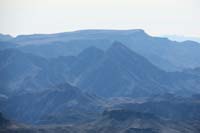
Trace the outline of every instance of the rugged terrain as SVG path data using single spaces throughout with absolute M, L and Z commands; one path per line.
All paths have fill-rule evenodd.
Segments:
M 200 44 L 192 41 L 178 42 L 172 41 L 166 38 L 154 37 L 147 34 L 142 30 L 85 30 L 73 32 L 44 35 L 26 35 L 18 36 L 14 38 L 8 35 L 0 35 L 0 132 L 10 133 L 15 133 L 20 132 L 29 133 L 60 133 L 66 132 L 75 133 L 119 133 L 200 133 L 200 114 L 200 59 Z

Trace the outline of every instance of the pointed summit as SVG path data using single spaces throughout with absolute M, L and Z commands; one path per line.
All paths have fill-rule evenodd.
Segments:
M 111 57 L 123 60 L 132 60 L 131 63 L 132 61 L 141 62 L 141 60 L 147 60 L 142 56 L 141 56 L 133 51 L 131 50 L 120 42 L 118 41 L 114 41 L 110 48 L 106 51 L 106 54 L 110 56 Z
M 133 52 L 130 50 L 124 45 L 120 42 L 118 41 L 114 41 L 111 46 L 107 51 L 108 53 L 113 52 L 111 53 L 116 52 L 114 53 L 118 52 L 116 53 L 121 52 Z
M 88 56 L 86 57 L 91 56 L 99 55 L 103 54 L 103 51 L 93 46 L 91 46 L 87 48 L 82 51 L 78 56 L 81 57 L 85 57 Z
M 125 47 L 122 43 L 118 41 L 114 41 L 111 46 L 112 47 L 124 48 L 129 49 Z

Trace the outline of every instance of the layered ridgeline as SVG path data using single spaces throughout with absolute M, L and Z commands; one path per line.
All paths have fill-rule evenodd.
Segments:
M 93 120 L 101 111 L 104 100 L 94 95 L 89 95 L 91 94 L 81 92 L 81 90 L 66 83 L 65 84 L 61 84 L 47 90 L 39 92 L 30 93 L 26 93 L 16 94 L 6 99 L 1 98 L 0 104 L 1 102 L 0 111 L 7 115 L 9 118 L 19 122 L 33 124 L 45 124 L 58 123 L 56 124 L 65 123 L 71 124 L 74 123 L 80 123 Z
M 199 86 L 200 76 L 191 72 L 185 71 L 187 72 L 166 72 L 158 68 L 143 57 L 132 51 L 122 44 L 118 42 L 114 42 L 105 52 L 95 47 L 91 47 L 84 50 L 77 56 L 58 57 L 58 58 L 47 59 L 31 54 L 21 52 L 16 49 L 8 49 L 0 51 L 0 65 L 1 63 L 0 72 L 0 83 L 1 93 L 4 94 L 9 95 L 13 93 L 28 92 L 34 92 L 46 90 L 60 84 L 67 82 L 74 86 L 80 87 L 82 91 L 92 93 L 104 97 L 128 96 L 133 97 L 150 96 L 155 94 L 172 93 L 180 95 L 188 95 L 200 92 Z M 189 71 L 195 71 L 194 69 Z
M 53 57 L 73 55 L 73 56 L 78 54 L 84 49 L 93 46 L 100 48 L 104 50 L 108 48 L 114 40 L 118 40 L 124 44 L 132 50 L 145 57 L 152 63 L 157 66 L 163 69 L 168 71 L 181 70 L 184 68 L 192 68 L 200 66 L 200 53 L 199 55 L 200 48 L 200 44 L 192 41 L 177 42 L 169 40 L 166 38 L 157 37 L 153 37 L 149 35 L 142 30 L 84 30 L 80 31 L 52 34 L 45 34 L 25 35 L 21 35 L 14 38 L 7 36 L 2 37 L 1 41 L 7 41 L 18 44 L 17 48 L 23 51 L 39 55 L 45 57 Z
M 198 66 L 198 57 L 199 44 L 192 42 L 177 43 L 163 38 L 157 38 L 149 36 L 141 30 L 119 31 L 101 31 L 82 31 L 70 33 L 47 35 L 20 36 L 16 38 L 8 37 L 0 42 L 0 110 L 3 114 L 2 116 L 0 112 L 0 132 L 29 132 L 33 133 L 38 132 L 79 132 L 84 133 L 93 132 L 108 133 L 112 132 L 129 133 L 141 132 L 148 133 L 178 133 L 187 132 L 196 133 L 200 132 L 200 117 L 199 113 L 200 109 L 199 101 L 200 85 L 200 70 L 198 67 L 194 69 L 190 69 L 190 67 Z M 171 70 L 179 69 L 179 61 L 186 65 L 187 69 L 180 72 L 167 72 L 162 69 L 162 65 Z M 112 42 L 116 38 L 126 43 Z M 194 59 L 197 64 L 189 63 L 190 59 Z M 25 124 L 35 124 L 35 126 L 27 125 Z M 168 58 L 168 54 L 174 58 Z M 131 39 L 131 44 L 127 39 Z M 42 127 L 40 124 L 46 124 Z M 177 50 L 180 50 L 177 54 Z
M 3 122 L 1 125 L 5 125 L 0 130 L 2 132 L 8 133 L 11 132 L 15 133 L 19 132 L 34 133 L 42 132 L 47 133 L 51 132 L 54 133 L 61 133 L 65 132 L 74 133 L 74 132 L 79 133 L 89 133 L 93 132 L 102 133 L 170 133 L 181 133 L 185 132 L 190 133 L 199 133 L 200 129 L 199 125 L 200 123 L 200 117 L 199 113 L 200 109 L 199 102 L 199 96 L 195 96 L 190 98 L 185 98 L 175 97 L 172 95 L 163 95 L 161 96 L 153 97 L 153 99 L 149 99 L 140 103 L 128 101 L 129 103 L 124 104 L 124 103 L 119 104 L 108 108 L 96 117 L 96 119 L 91 121 L 77 124 L 71 123 L 72 124 L 52 125 L 34 126 L 17 124 L 7 120 L 0 116 L 0 121 Z M 65 118 L 67 114 L 62 116 Z

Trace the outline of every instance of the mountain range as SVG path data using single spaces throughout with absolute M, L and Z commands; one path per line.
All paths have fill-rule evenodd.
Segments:
M 71 32 L 58 33 L 54 34 L 44 34 L 24 35 L 20 35 L 14 38 L 7 39 L 11 44 L 11 42 L 19 45 L 15 46 L 22 51 L 31 53 L 45 57 L 49 58 L 61 56 L 75 55 L 79 54 L 82 50 L 91 46 L 94 46 L 103 50 L 105 50 L 110 47 L 115 40 L 119 41 L 135 52 L 147 58 L 150 62 L 164 70 L 169 71 L 178 71 L 182 70 L 186 68 L 192 68 L 199 67 L 200 65 L 199 53 L 200 47 L 199 43 L 192 41 L 188 41 L 180 42 L 172 41 L 166 38 L 160 37 L 155 37 L 151 36 L 144 32 L 144 30 L 138 29 L 134 30 L 83 30 Z M 0 41 L 5 41 L 5 39 L 0 39 Z
M 83 50 L 78 56 L 70 56 L 47 59 L 36 55 L 21 52 L 17 49 L 8 49 L 0 51 L 1 65 L 0 71 L 1 77 L 1 93 L 8 94 L 14 92 L 20 92 L 29 91 L 34 92 L 45 90 L 66 82 L 81 89 L 82 91 L 92 93 L 99 96 L 104 97 L 127 96 L 133 97 L 148 96 L 153 94 L 172 93 L 176 93 L 182 95 L 187 95 L 195 93 L 199 93 L 199 85 L 200 79 L 199 75 L 187 72 L 166 72 L 154 65 L 146 59 L 128 48 L 119 42 L 114 42 L 105 52 L 92 46 Z
M 14 37 L 0 34 L 0 132 L 29 132 L 34 133 L 47 132 L 94 133 L 155 133 L 196 133 L 200 132 L 200 117 L 199 113 L 200 109 L 200 57 L 200 44 L 192 41 L 178 42 L 172 41 L 166 38 L 154 37 L 149 35 L 142 30 L 86 30 L 71 32 L 52 34 L 24 35 Z

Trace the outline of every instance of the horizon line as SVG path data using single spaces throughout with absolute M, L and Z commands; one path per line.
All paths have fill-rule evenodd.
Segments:
M 195 38 L 200 39 L 200 37 L 198 36 L 188 35 L 172 34 L 174 33 L 170 34 L 154 34 L 147 32 L 147 30 L 141 28 L 137 28 L 133 29 L 134 28 L 127 29 L 123 28 L 125 29 L 119 28 L 84 28 L 86 29 L 82 28 L 84 29 L 77 29 L 65 31 L 51 32 L 45 32 L 35 33 L 37 32 L 33 33 L 25 33 L 13 35 L 14 34 L 0 32 L 0 35 L 11 36 L 9 37 L 15 38 L 19 36 L 24 36 L 39 35 L 50 35 L 64 33 L 76 32 L 85 31 L 99 31 L 103 30 L 101 31 L 107 31 L 105 30 L 110 31 L 108 30 L 113 31 L 129 31 L 140 30 L 147 34 L 151 36 L 164 37 L 170 38 L 168 36 L 182 37 L 185 38 L 183 37 L 187 38 L 187 37 L 191 38 Z

